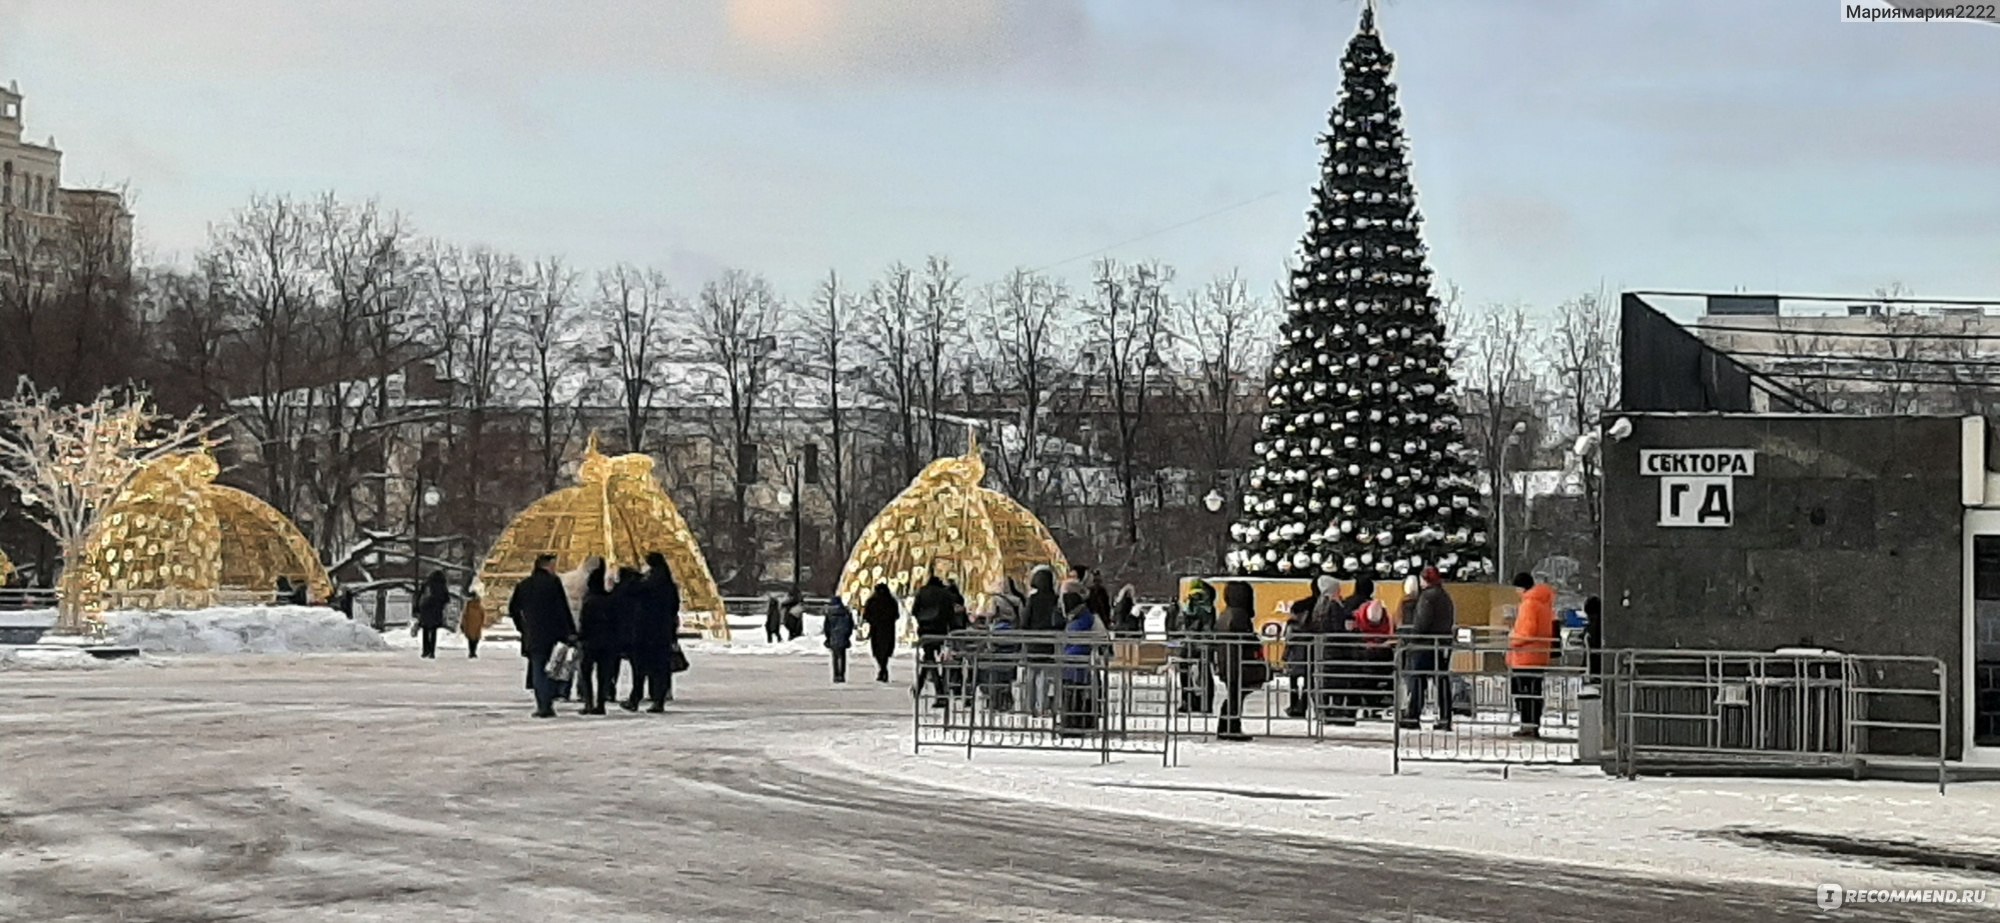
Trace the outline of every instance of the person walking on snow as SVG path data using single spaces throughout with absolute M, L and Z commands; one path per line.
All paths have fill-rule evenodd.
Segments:
M 848 653 L 855 627 L 855 621 L 852 613 L 837 595 L 831 600 L 824 617 L 822 633 L 825 640 L 825 646 L 832 656 L 833 683 L 840 684 L 846 683 Z
M 1268 665 L 1265 661 L 1263 645 L 1256 632 L 1254 621 L 1255 594 L 1251 584 L 1238 581 L 1225 584 L 1223 591 L 1225 606 L 1217 633 L 1218 637 L 1211 652 L 1215 659 L 1215 669 L 1226 689 L 1226 698 L 1221 707 L 1216 738 L 1221 741 L 1246 742 L 1252 738 L 1244 732 L 1241 718 L 1244 698 L 1249 690 L 1263 686 L 1269 679 Z
M 1048 640 L 1025 643 L 1022 650 L 1027 664 L 1022 672 L 1022 704 L 1029 715 L 1043 715 L 1053 712 L 1056 680 L 1053 667 L 1047 665 L 1053 662 L 1055 649 Z M 1033 633 L 1052 633 L 1062 629 L 1054 570 L 1046 564 L 1033 569 L 1030 578 L 1031 590 L 1019 628 L 1023 631 Z
M 767 643 L 777 644 L 782 638 L 783 619 L 783 604 L 779 596 L 775 593 L 767 596 L 765 627 L 765 632 Z
M 934 683 L 937 697 L 933 707 L 947 708 L 949 694 L 945 669 L 941 662 L 947 637 L 955 626 L 954 610 L 956 605 L 953 592 L 934 572 L 917 595 L 913 605 L 913 615 L 916 620 L 919 638 L 919 672 L 916 685 L 920 696 L 927 682 Z
M 1544 673 L 1557 646 L 1553 588 L 1547 584 L 1537 584 L 1530 574 L 1523 572 L 1514 577 L 1513 585 L 1524 592 L 1510 633 L 1508 659 L 1512 690 L 1520 717 L 1520 727 L 1513 736 L 1524 738 L 1539 738 L 1544 701 Z
M 665 703 L 673 700 L 672 679 L 678 653 L 681 599 L 679 588 L 662 554 L 650 551 L 646 557 L 648 569 L 644 576 L 631 573 L 633 590 L 623 609 L 632 624 L 633 649 L 630 654 L 635 676 L 631 693 L 620 705 L 628 711 L 636 711 L 643 695 L 649 702 L 648 713 L 665 712 Z
M 527 658 L 529 684 L 534 692 L 537 718 L 554 718 L 555 684 L 547 674 L 547 664 L 558 643 L 575 642 L 577 633 L 566 591 L 561 580 L 552 570 L 556 556 L 544 553 L 536 558 L 533 572 L 516 586 L 508 604 L 508 616 L 520 634 L 522 655 Z
M 619 620 L 613 605 L 612 592 L 606 585 L 606 568 L 601 565 L 588 574 L 585 593 L 578 617 L 579 648 L 577 683 L 581 691 L 582 707 L 578 713 L 582 715 L 603 715 L 605 701 L 614 699 L 622 645 L 619 641 Z
M 446 574 L 440 569 L 431 572 L 419 594 L 415 605 L 416 625 L 422 637 L 422 659 L 435 659 L 437 634 L 444 627 L 446 611 L 451 601 Z
M 477 593 L 468 590 L 460 619 L 460 630 L 468 643 L 468 659 L 477 659 L 477 650 L 485 628 L 486 615 L 480 598 Z
M 867 628 L 872 655 L 878 666 L 877 683 L 890 682 L 889 666 L 895 652 L 901 613 L 900 605 L 886 583 L 877 583 L 865 604 L 862 615 Z
M 1456 632 L 1454 603 L 1445 588 L 1441 573 L 1434 567 L 1427 567 L 1422 574 L 1423 589 L 1417 595 L 1411 619 L 1412 648 L 1408 655 L 1408 709 L 1400 721 L 1406 730 L 1419 727 L 1427 689 L 1434 686 L 1437 692 L 1439 717 L 1436 730 L 1451 730 L 1453 715 L 1451 679 L 1451 654 Z

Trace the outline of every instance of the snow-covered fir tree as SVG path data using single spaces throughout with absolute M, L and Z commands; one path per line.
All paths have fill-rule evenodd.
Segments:
M 1249 575 L 1331 575 L 1399 578 L 1432 565 L 1455 581 L 1490 575 L 1485 519 L 1464 442 L 1451 366 L 1421 236 L 1389 53 L 1377 35 L 1371 3 L 1345 53 L 1342 91 L 1323 142 L 1322 173 L 1289 286 L 1287 317 L 1269 375 L 1258 457 L 1234 531 L 1233 567 Z

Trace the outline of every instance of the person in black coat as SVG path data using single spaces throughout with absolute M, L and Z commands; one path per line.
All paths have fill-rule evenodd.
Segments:
M 1054 667 L 1055 647 L 1051 641 L 1023 643 L 1022 693 L 1020 700 L 1027 714 L 1036 715 L 1053 713 L 1056 703 L 1057 672 Z M 1030 576 L 1031 589 L 1019 627 L 1020 631 L 1046 634 L 1063 630 L 1066 624 L 1061 613 L 1054 572 L 1050 566 L 1043 565 L 1035 567 Z
M 783 602 L 782 617 L 782 625 L 787 641 L 795 640 L 804 634 L 804 624 L 805 606 L 801 594 L 795 589 L 786 594 Z
M 442 570 L 434 570 L 428 577 L 417 598 L 415 605 L 415 621 L 422 638 L 422 658 L 435 660 L 437 635 L 444 625 L 446 610 L 450 601 L 450 593 L 446 576 Z
M 541 718 L 555 718 L 553 707 L 556 687 L 547 674 L 547 663 L 557 644 L 575 640 L 576 630 L 567 592 L 560 578 L 552 571 L 556 557 L 550 553 L 537 556 L 533 572 L 516 586 L 509 600 L 508 616 L 520 634 L 523 657 L 528 659 L 529 683 L 534 692 L 537 708 L 534 716 Z
M 1102 569 L 1091 571 L 1085 584 L 1085 598 L 1087 606 L 1097 618 L 1099 624 L 1112 625 L 1113 607 L 1112 599 L 1104 582 Z
M 943 708 L 948 706 L 948 692 L 945 672 L 940 663 L 947 637 L 954 628 L 954 614 L 958 604 L 954 592 L 934 573 L 919 591 L 912 607 L 919 635 L 919 669 L 917 687 L 920 693 L 927 681 L 935 684 L 937 699 L 933 707 Z
M 1250 689 L 1260 687 L 1268 680 L 1268 668 L 1263 655 L 1263 646 L 1255 631 L 1254 618 L 1255 593 L 1252 585 L 1242 582 L 1230 582 L 1223 587 L 1225 606 L 1218 628 L 1218 639 L 1212 648 L 1216 659 L 1216 671 L 1226 688 L 1226 698 L 1222 705 L 1216 737 L 1224 741 L 1247 741 L 1251 739 L 1243 730 L 1241 718 L 1244 697 Z
M 778 643 L 782 638 L 784 605 L 778 595 L 772 594 L 767 599 L 765 630 L 767 643 Z
M 872 654 L 878 665 L 877 682 L 884 683 L 890 682 L 889 665 L 894 655 L 901 614 L 900 605 L 886 584 L 878 583 L 863 606 L 863 622 L 867 627 Z
M 624 610 L 633 622 L 631 658 L 635 675 L 632 693 L 621 705 L 629 711 L 636 711 L 643 694 L 649 701 L 648 713 L 665 712 L 665 703 L 673 699 L 672 682 L 674 656 L 678 646 L 681 598 L 679 588 L 663 555 L 654 552 L 647 555 L 648 569 L 642 581 L 636 572 L 631 573 L 634 592 Z
M 583 706 L 578 713 L 585 715 L 604 715 L 606 702 L 614 699 L 623 648 L 618 615 L 609 589 L 605 586 L 606 568 L 601 563 L 589 573 L 578 619 L 580 650 L 578 687 L 582 694 Z

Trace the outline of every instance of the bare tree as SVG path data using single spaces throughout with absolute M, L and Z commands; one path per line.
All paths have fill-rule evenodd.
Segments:
M 716 369 L 727 411 L 727 437 L 735 462 L 732 522 L 738 531 L 731 547 L 742 550 L 749 535 L 742 530 L 749 524 L 748 480 L 757 450 L 755 439 L 758 416 L 767 405 L 767 393 L 778 365 L 783 305 L 764 278 L 738 270 L 729 270 L 703 287 L 690 323 L 690 335 L 697 360 Z
M 1234 272 L 1211 280 L 1204 288 L 1191 293 L 1175 307 L 1175 332 L 1194 368 L 1186 387 L 1187 404 L 1193 415 L 1192 445 L 1198 450 L 1194 462 L 1233 507 L 1236 487 L 1234 479 L 1222 476 L 1248 458 L 1241 443 L 1256 430 L 1258 415 L 1253 379 L 1266 364 L 1260 345 L 1266 341 L 1274 315 L 1273 302 L 1251 297 L 1240 274 Z
M 288 516 L 295 513 L 302 476 L 303 440 L 312 418 L 315 397 L 307 386 L 312 381 L 310 332 L 321 291 L 313 250 L 316 240 L 309 208 L 283 196 L 256 198 L 211 232 L 210 257 L 226 296 L 236 308 L 234 323 L 241 331 L 250 396 L 236 403 L 243 426 L 254 439 L 263 482 L 262 497 Z
M 81 602 L 84 550 L 102 513 L 130 486 L 145 466 L 166 456 L 215 444 L 211 434 L 221 423 L 200 417 L 168 418 L 156 412 L 146 392 L 122 395 L 107 389 L 89 404 L 63 405 L 54 391 L 38 390 L 24 380 L 14 398 L 0 402 L 0 417 L 7 425 L 0 429 L 0 481 L 14 488 L 33 517 L 58 544 L 64 561 L 58 630 L 75 633 L 87 628 Z
M 1141 486 L 1140 457 L 1142 441 L 1149 438 L 1150 401 L 1166 374 L 1160 347 L 1165 346 L 1166 320 L 1171 310 L 1172 270 L 1153 262 L 1123 266 L 1109 259 L 1097 263 L 1093 298 L 1086 303 L 1086 340 L 1095 354 L 1115 432 L 1115 467 L 1121 495 L 1121 521 L 1125 541 L 1136 546 L 1140 541 L 1138 505 Z
M 1472 449 L 1487 479 L 1490 502 L 1500 504 L 1506 495 L 1504 473 L 1513 448 L 1532 445 L 1532 436 L 1524 431 L 1538 418 L 1534 411 L 1534 382 L 1528 365 L 1537 347 L 1523 307 L 1495 307 L 1467 321 L 1460 342 L 1466 344 L 1463 358 L 1469 415 L 1466 430 Z
M 920 361 L 927 454 L 939 455 L 945 442 L 945 413 L 951 379 L 962 363 L 966 300 L 962 292 L 963 278 L 953 271 L 946 257 L 934 255 L 927 259 L 917 319 L 916 337 Z
M 585 373 L 577 292 L 577 273 L 555 257 L 536 262 L 530 271 L 522 310 L 513 316 L 513 362 L 523 388 L 530 394 L 534 409 L 535 440 L 539 454 L 541 487 L 545 494 L 559 489 L 561 470 L 576 432 L 578 416 L 568 405 L 585 397 Z
M 919 324 L 920 311 L 918 285 L 914 271 L 898 262 L 871 286 L 863 303 L 864 355 L 872 372 L 870 390 L 886 404 L 894 422 L 892 442 L 901 462 L 901 479 L 906 482 L 915 477 L 924 462 L 921 452 L 918 423 L 923 409 L 926 375 Z
M 628 451 L 643 452 L 654 403 L 655 381 L 668 357 L 671 319 L 687 310 L 660 272 L 623 264 L 598 273 L 594 309 L 605 339 L 604 357 L 608 359 L 623 413 L 624 434 Z
M 519 259 L 484 248 L 463 249 L 438 245 L 428 255 L 425 276 L 436 355 L 448 386 L 445 446 L 450 454 L 439 463 L 450 475 L 452 509 L 459 514 L 452 525 L 472 535 L 483 536 L 499 531 L 507 511 L 487 503 L 481 491 L 496 473 L 487 466 L 493 459 L 487 430 L 491 409 L 511 371 L 515 339 L 511 334 L 526 301 L 527 281 Z
M 854 298 L 843 290 L 837 272 L 830 271 L 816 292 L 807 331 L 808 353 L 806 365 L 823 390 L 829 435 L 828 470 L 835 543 L 844 555 L 852 540 L 849 473 L 851 432 L 847 412 L 848 379 L 855 346 L 856 305 Z
M 1003 491 L 1033 510 L 1053 501 L 1064 464 L 1052 426 L 1052 399 L 1071 385 L 1078 360 L 1074 297 L 1060 281 L 1018 268 L 1000 282 L 983 290 L 980 301 L 979 358 L 990 391 L 1015 406 L 1016 419 L 1000 426 L 1000 436 L 988 446 L 996 462 L 992 469 Z
M 1554 325 L 1541 345 L 1544 364 L 1554 378 L 1553 386 L 1565 406 L 1560 416 L 1564 427 L 1557 434 L 1574 455 L 1589 522 L 1594 528 L 1602 523 L 1602 473 L 1597 450 L 1574 452 L 1584 434 L 1596 432 L 1603 412 L 1615 402 L 1619 384 L 1617 312 L 1599 292 L 1588 292 L 1567 300 L 1558 306 Z

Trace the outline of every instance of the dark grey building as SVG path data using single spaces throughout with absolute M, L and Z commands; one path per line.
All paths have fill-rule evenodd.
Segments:
M 1899 654 L 1937 657 L 1946 664 L 1954 754 L 1967 727 L 1961 703 L 1975 701 L 1976 742 L 2000 747 L 2000 703 L 1993 702 L 2000 637 L 1993 614 L 1980 612 L 1982 596 L 2000 600 L 2000 510 L 1984 510 L 1988 433 L 1983 418 L 1643 413 L 1622 415 L 1630 434 L 1605 441 L 1604 579 L 1607 647 L 1768 651 L 1786 647 L 1822 648 L 1853 654 Z M 1966 640 L 1979 628 L 1990 640 L 1982 657 Z
M 1626 294 L 1622 302 L 1624 384 L 1618 409 L 1607 417 L 1602 449 L 1604 478 L 1603 564 L 1604 642 L 1608 648 L 1761 651 L 1791 647 L 1822 648 L 1849 654 L 1935 657 L 1945 669 L 1947 752 L 1955 760 L 2000 755 L 2000 476 L 1992 472 L 2000 453 L 1993 428 L 1983 416 L 1864 416 L 1824 414 L 1811 398 L 1705 344 L 1653 308 L 1642 295 Z

